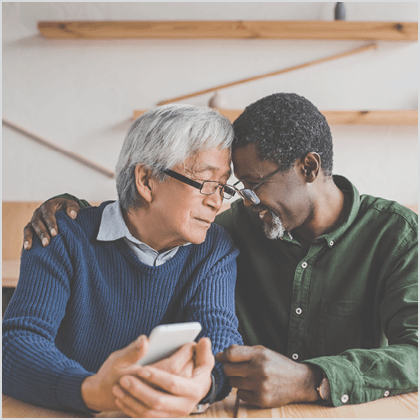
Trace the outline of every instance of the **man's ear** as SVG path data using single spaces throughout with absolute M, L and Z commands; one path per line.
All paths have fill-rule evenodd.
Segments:
M 135 169 L 135 174 L 136 186 L 137 190 L 140 195 L 146 202 L 151 203 L 153 198 L 152 189 L 153 179 L 151 170 L 142 165 L 138 164 Z
M 304 156 L 301 160 L 301 169 L 306 182 L 311 183 L 315 181 L 318 176 L 321 166 L 321 158 L 319 154 L 315 152 L 310 152 Z

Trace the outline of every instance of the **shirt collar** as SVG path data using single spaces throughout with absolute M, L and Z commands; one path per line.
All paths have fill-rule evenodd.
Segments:
M 102 216 L 98 234 L 97 236 L 97 240 L 102 241 L 113 241 L 122 238 L 127 237 L 131 241 L 139 243 L 139 241 L 131 235 L 124 221 L 118 199 L 117 201 L 107 205 L 104 209 Z
M 129 231 L 127 226 L 126 226 L 118 200 L 108 205 L 104 208 L 98 233 L 97 240 L 102 241 L 113 241 L 124 238 L 135 244 L 144 251 L 151 250 L 157 253 L 153 248 L 134 237 Z M 191 244 L 187 243 L 182 245 L 183 247 Z M 176 247 L 172 249 L 177 249 L 180 247 Z
M 331 232 L 320 236 L 320 238 L 325 238 L 330 248 L 334 246 L 335 242 L 340 238 L 353 223 L 357 216 L 359 211 L 360 205 L 360 196 L 358 191 L 354 185 L 346 178 L 338 175 L 333 175 L 333 181 L 341 191 L 349 197 L 346 219 L 344 221 L 338 228 Z
M 330 248 L 334 246 L 335 241 L 341 237 L 344 233 L 352 224 L 358 214 L 360 205 L 360 196 L 358 191 L 352 183 L 345 177 L 338 175 L 333 175 L 333 180 L 337 187 L 350 198 L 349 202 L 349 210 L 345 220 L 341 225 L 332 232 L 322 235 L 314 240 L 319 241 L 325 239 Z M 285 234 L 282 240 L 299 244 L 299 242 Z M 260 222 L 256 215 L 251 209 L 247 209 L 257 223 L 260 224 Z

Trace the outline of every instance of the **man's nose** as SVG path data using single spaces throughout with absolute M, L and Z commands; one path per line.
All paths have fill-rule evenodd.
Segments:
M 254 205 L 254 203 L 250 200 L 244 197 L 243 198 L 244 204 L 246 207 L 250 207 Z
M 223 202 L 223 198 L 221 195 L 221 191 L 222 185 L 219 185 L 217 189 L 214 193 L 209 195 L 205 195 L 205 197 L 204 202 L 208 205 L 213 208 L 217 211 L 222 207 Z

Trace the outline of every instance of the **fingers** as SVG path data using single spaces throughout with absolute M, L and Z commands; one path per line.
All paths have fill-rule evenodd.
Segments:
M 56 208 L 52 210 L 43 204 L 39 209 L 41 213 L 42 217 L 44 223 L 51 235 L 51 236 L 55 236 L 57 234 L 58 230 L 58 229 L 55 216 Z
M 73 219 L 75 219 L 77 216 L 80 210 L 80 208 L 78 204 L 74 201 L 70 200 L 67 200 L 66 207 L 66 211 L 67 215 Z
M 47 200 L 40 207 L 34 211 L 31 221 L 24 229 L 24 245 L 25 249 L 30 249 L 32 245 L 33 233 L 34 231 L 40 239 L 44 247 L 50 243 L 51 237 L 54 237 L 58 232 L 57 222 L 55 215 L 58 210 L 65 210 L 68 216 L 75 220 L 80 209 L 79 205 L 74 201 L 61 198 Z
M 196 404 L 207 392 L 211 384 L 210 373 L 214 363 L 214 358 L 211 352 L 211 341 L 206 338 L 200 340 L 198 344 L 194 343 L 189 343 L 181 347 L 178 351 L 168 358 L 149 366 L 136 365 L 136 370 L 127 374 L 120 379 L 119 384 L 113 387 L 112 391 L 116 398 L 116 404 L 126 414 L 135 417 L 143 416 L 152 417 L 184 416 L 189 414 L 194 408 Z M 125 349 L 124 360 L 130 358 L 131 350 L 135 353 L 135 348 L 145 348 L 140 338 Z M 183 373 L 189 369 L 188 377 L 179 376 L 179 372 Z M 194 365 L 194 352 L 196 354 Z
M 149 347 L 149 340 L 145 335 L 141 335 L 133 342 L 125 348 L 116 352 L 117 356 L 120 360 L 118 361 L 129 364 L 134 364 L 142 357 L 146 355 Z
M 39 208 L 34 211 L 30 224 L 40 239 L 44 247 L 48 245 L 50 241 L 50 236 L 48 231 L 48 227 L 44 224 L 43 215 L 42 217 L 42 212 Z
M 23 245 L 25 250 L 29 250 L 31 248 L 32 244 L 32 240 L 34 232 L 30 222 L 24 227 L 24 232 L 23 230 L 24 236 L 24 245 Z
M 137 372 L 137 376 L 144 380 L 149 385 L 153 388 L 176 397 L 185 398 L 197 403 L 208 393 L 211 387 L 211 383 L 210 368 L 196 375 L 192 378 L 184 378 L 159 369 L 148 366 L 143 369 L 139 372 Z
M 195 389 L 191 389 L 192 384 L 191 380 L 186 380 L 183 378 L 163 370 L 149 366 L 144 368 L 140 371 L 136 373 L 140 378 L 145 380 L 149 384 L 154 386 L 173 395 L 178 395 L 178 396 L 194 394 Z
M 202 337 L 197 344 L 195 355 L 195 365 L 196 369 L 195 370 L 203 368 L 210 369 L 210 370 L 214 367 L 215 359 L 212 353 L 211 344 L 211 340 L 207 337 Z
M 239 389 L 237 391 L 237 395 L 239 399 L 251 404 L 258 406 L 259 406 L 257 396 L 251 391 Z
M 214 365 L 214 358 L 211 352 L 211 344 L 209 338 L 202 338 L 197 345 L 195 366 L 191 377 L 185 378 L 154 366 L 147 366 L 138 371 L 137 375 L 143 379 L 149 384 L 162 390 L 170 394 L 184 397 L 188 396 L 194 398 L 198 401 L 204 397 L 208 392 L 211 386 L 211 371 Z
M 223 368 L 226 376 L 233 377 L 253 377 L 261 375 L 260 366 L 261 362 L 266 359 L 266 353 L 267 349 L 262 346 L 243 346 L 233 345 L 216 355 L 216 360 L 223 363 Z
M 171 395 L 163 391 L 158 390 L 151 387 L 147 384 L 140 380 L 131 376 L 125 376 L 121 378 L 119 385 L 113 387 L 113 393 L 117 398 L 120 403 L 134 412 L 145 414 L 156 412 L 170 412 L 171 415 L 177 417 L 189 414 L 195 406 L 195 402 L 193 402 L 189 399 Z
M 223 368 L 225 375 L 229 377 L 237 377 L 258 376 L 259 372 L 257 367 L 255 367 L 252 363 L 248 362 L 243 362 L 241 363 L 224 363 Z
M 177 375 L 188 378 L 191 378 L 193 375 L 194 368 L 195 368 L 193 359 L 191 359 L 183 368 L 182 370 L 177 373 Z
M 232 345 L 215 355 L 216 361 L 225 363 L 226 362 L 245 362 L 249 361 L 253 358 L 255 354 L 255 349 L 259 346 L 246 346 Z
M 232 376 L 234 377 L 229 377 L 229 380 L 232 387 L 237 388 L 243 390 L 252 391 L 255 389 L 257 382 L 258 384 L 259 379 L 252 377 L 240 377 Z
M 43 203 L 40 208 L 45 225 L 47 226 L 52 236 L 56 235 L 58 231 L 55 215 L 57 211 L 61 210 L 65 210 L 67 215 L 73 219 L 75 219 L 80 209 L 79 205 L 75 201 L 62 198 L 58 198 L 54 199 L 51 199 Z
M 130 417 L 133 418 L 145 417 L 150 418 L 165 418 L 170 416 L 168 412 L 161 412 L 154 410 L 148 408 L 143 406 L 136 406 L 136 410 L 132 408 L 133 407 L 121 399 L 116 399 L 116 404 L 120 410 Z
M 130 387 L 132 387 L 131 379 L 124 378 L 121 382 L 126 385 L 124 389 L 121 385 L 115 385 L 112 390 L 113 395 L 116 397 L 115 403 L 123 412 L 131 417 L 135 418 L 142 417 L 168 417 L 168 413 L 166 412 L 153 409 L 152 407 L 138 399 L 133 397 L 130 393 Z
M 128 346 L 128 352 L 129 350 L 128 358 L 130 358 L 130 361 L 133 360 L 133 362 L 137 362 L 139 359 L 147 354 L 149 346 L 149 342 L 148 338 L 144 335 L 141 335 L 132 343 Z
M 184 345 L 172 355 L 169 357 L 160 361 L 150 365 L 160 369 L 165 370 L 173 374 L 178 375 L 184 370 L 189 362 L 193 361 L 194 353 L 196 347 L 196 343 L 188 343 Z

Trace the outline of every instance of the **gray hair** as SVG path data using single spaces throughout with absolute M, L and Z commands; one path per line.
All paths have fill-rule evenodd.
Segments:
M 123 209 L 127 210 L 141 206 L 141 198 L 136 188 L 135 171 L 136 166 L 140 164 L 148 168 L 156 179 L 161 182 L 165 180 L 167 176 L 161 172 L 170 169 L 183 162 L 188 158 L 202 152 L 217 148 L 222 149 L 230 148 L 234 137 L 232 125 L 229 120 L 211 108 L 188 105 L 170 104 L 149 110 L 135 120 L 127 134 L 120 153 L 116 167 L 116 182 L 119 201 Z

